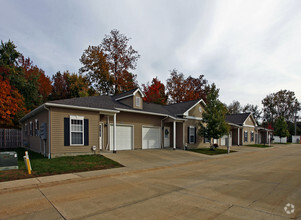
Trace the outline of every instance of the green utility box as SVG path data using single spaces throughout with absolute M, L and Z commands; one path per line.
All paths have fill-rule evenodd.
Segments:
M 0 171 L 5 170 L 18 169 L 18 160 L 17 153 L 14 151 L 9 151 L 5 152 L 0 152 Z

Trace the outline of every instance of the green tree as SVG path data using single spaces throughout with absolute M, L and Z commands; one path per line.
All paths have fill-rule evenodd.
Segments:
M 281 90 L 276 93 L 273 93 L 268 95 L 262 100 L 264 117 L 267 121 L 273 124 L 275 123 L 275 119 L 279 117 L 283 117 L 287 121 L 294 122 L 295 116 L 295 114 L 299 112 L 300 110 L 300 104 L 296 97 L 294 92 L 293 91 L 285 90 Z
M 243 110 L 241 105 L 239 101 L 237 101 L 233 100 L 232 103 L 230 103 L 227 107 L 228 114 L 235 114 L 242 113 Z
M 20 55 L 22 55 L 15 49 L 17 48 L 12 41 L 9 40 L 9 41 L 5 43 L 2 41 L 1 40 L 0 53 L 0 66 L 8 66 L 17 65 L 17 60 Z
M 218 99 L 219 95 L 219 89 L 216 88 L 215 84 L 212 84 L 211 87 L 207 96 L 207 105 L 205 106 L 203 114 L 201 123 L 199 125 L 200 127 L 198 131 L 198 135 L 209 139 L 211 144 L 211 149 L 213 149 L 212 139 L 218 139 L 222 137 L 224 135 L 229 133 L 229 127 L 226 122 L 225 120 L 225 116 L 227 112 L 227 110 L 222 102 Z
M 281 142 L 281 137 L 288 137 L 290 134 L 289 133 L 287 124 L 284 118 L 284 117 L 280 116 L 282 117 L 278 117 L 275 122 L 275 126 L 274 133 L 275 136 L 279 136 L 280 138 L 280 144 Z
M 258 105 L 248 104 L 246 104 L 243 108 L 242 112 L 243 111 L 245 113 L 252 113 L 253 116 L 257 124 L 258 124 L 261 117 L 262 112 L 259 108 Z

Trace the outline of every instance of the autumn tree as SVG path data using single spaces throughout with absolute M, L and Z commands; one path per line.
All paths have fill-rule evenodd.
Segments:
M 187 78 L 185 78 L 184 74 L 179 72 L 175 69 L 170 72 L 170 78 L 167 79 L 166 88 L 167 90 L 167 94 L 169 98 L 169 103 L 176 103 L 193 100 L 201 99 L 202 98 L 205 102 L 206 100 L 206 94 L 208 90 L 207 80 L 204 79 L 204 75 L 201 75 L 197 78 L 190 76 Z
M 242 109 L 243 110 L 241 105 L 239 101 L 237 101 L 233 100 L 232 103 L 230 103 L 227 107 L 228 114 L 235 114 L 242 113 Z
M 89 86 L 89 80 L 85 77 L 78 75 L 74 73 L 70 74 L 69 71 L 66 71 L 62 74 L 59 70 L 52 78 L 52 82 L 53 82 L 51 95 L 50 98 L 52 100 L 64 99 L 71 98 L 88 96 L 95 95 L 95 90 Z
M 280 91 L 268 95 L 262 100 L 263 108 L 264 118 L 271 123 L 274 124 L 276 118 L 282 117 L 287 121 L 293 122 L 295 118 L 295 114 L 299 111 L 300 111 L 300 104 L 296 97 L 294 92 L 293 91 L 285 90 L 280 90 Z
M 121 75 L 117 77 L 117 81 L 115 81 L 115 85 L 117 89 L 118 92 L 120 93 L 128 91 L 138 87 L 137 76 L 137 75 L 131 73 L 125 70 L 123 71 L 122 71 Z
M 216 88 L 215 84 L 212 84 L 209 92 L 207 96 L 207 104 L 204 109 L 204 111 L 202 115 L 202 120 L 200 124 L 199 122 L 199 127 L 198 134 L 202 137 L 208 138 L 211 142 L 211 149 L 214 149 L 212 139 L 218 139 L 222 137 L 224 135 L 229 133 L 229 127 L 225 120 L 225 116 L 227 112 L 227 110 L 223 103 L 218 99 L 219 95 L 219 89 Z
M 83 65 L 84 66 L 79 69 L 80 74 L 86 73 L 86 77 L 90 82 L 93 88 L 97 91 L 102 95 L 109 95 L 114 93 L 114 86 L 113 88 L 114 81 L 114 77 L 109 71 L 109 66 L 106 60 L 106 56 L 103 52 L 101 48 L 101 46 L 90 46 L 85 50 L 80 59 L 80 61 Z
M 157 77 L 155 79 L 154 77 L 150 85 L 148 82 L 145 86 L 145 84 L 142 84 L 144 95 L 145 93 L 145 97 L 142 99 L 146 102 L 160 104 L 165 105 L 167 102 L 167 96 L 165 92 L 165 88 L 164 84 L 159 81 Z
M 280 138 L 280 144 L 281 142 L 281 138 L 284 137 L 288 137 L 289 135 L 288 127 L 286 122 L 283 116 L 281 116 L 277 118 L 275 122 L 275 126 L 274 133 L 275 136 L 279 136 Z
M 134 75 L 129 71 L 136 69 L 137 61 L 140 56 L 136 50 L 134 50 L 132 46 L 127 44 L 131 39 L 120 33 L 115 29 L 110 32 L 110 35 L 105 35 L 105 36 L 101 44 L 97 46 L 91 46 L 86 50 L 84 52 L 80 60 L 83 65 L 84 66 L 80 69 L 80 73 L 86 73 L 91 76 L 88 76 L 92 83 L 97 84 L 103 84 L 105 88 L 103 93 L 102 86 L 97 87 L 97 90 L 102 94 L 116 94 L 127 91 L 136 80 Z M 111 87 L 113 84 L 113 88 Z
M 14 119 L 18 113 L 19 112 L 24 112 L 25 115 L 26 110 L 24 106 L 24 101 L 22 96 L 16 89 L 11 86 L 8 79 L 4 80 L 2 76 L 0 76 L 0 126 L 3 127 L 15 127 L 14 123 L 13 122 Z

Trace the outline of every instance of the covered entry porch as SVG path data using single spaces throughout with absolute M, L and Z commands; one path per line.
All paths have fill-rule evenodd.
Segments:
M 162 120 L 162 148 L 184 149 L 184 123 L 185 119 L 181 119 L 169 117 Z

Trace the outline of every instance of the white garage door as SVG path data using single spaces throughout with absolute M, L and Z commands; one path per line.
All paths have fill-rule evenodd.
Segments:
M 132 126 L 121 125 L 117 125 L 116 128 L 116 150 L 129 150 L 133 149 L 133 130 Z M 111 125 L 110 130 L 110 136 L 111 150 L 113 150 L 113 125 Z
M 226 141 L 227 135 L 224 135 L 221 139 L 221 145 L 224 146 L 226 145 Z
M 149 149 L 160 148 L 160 128 L 158 127 L 143 127 L 142 130 L 142 149 Z

